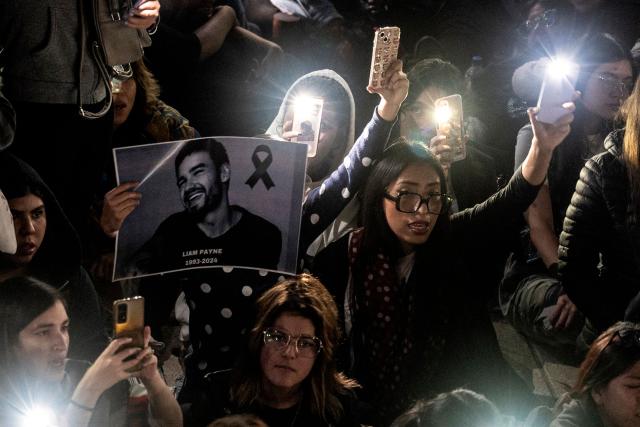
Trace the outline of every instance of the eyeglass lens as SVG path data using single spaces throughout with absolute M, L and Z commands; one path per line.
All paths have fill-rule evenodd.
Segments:
M 443 198 L 441 195 L 437 194 L 430 195 L 423 199 L 421 195 L 414 193 L 406 193 L 398 196 L 398 206 L 400 211 L 407 213 L 417 212 L 422 204 L 422 203 L 426 203 L 428 212 L 433 213 L 440 214 L 443 206 Z
M 625 94 L 629 94 L 633 88 L 633 80 L 622 80 L 612 76 L 602 75 L 599 77 L 605 87 L 609 91 L 621 91 Z
M 263 332 L 265 344 L 274 346 L 284 351 L 293 343 L 298 355 L 305 358 L 312 358 L 316 356 L 320 350 L 320 340 L 315 337 L 302 336 L 294 337 L 282 331 L 275 329 L 268 329 Z

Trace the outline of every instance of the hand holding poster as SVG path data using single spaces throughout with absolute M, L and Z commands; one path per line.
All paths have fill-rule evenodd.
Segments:
M 113 149 L 118 183 L 140 182 L 136 189 L 142 195 L 140 205 L 125 221 L 117 237 L 114 280 L 164 273 L 194 268 L 239 267 L 294 273 L 296 268 L 300 221 L 305 179 L 306 145 L 254 138 L 223 137 L 219 138 L 204 138 Z

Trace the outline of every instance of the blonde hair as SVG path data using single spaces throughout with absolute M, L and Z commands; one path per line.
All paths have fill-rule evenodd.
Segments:
M 308 274 L 304 274 L 280 282 L 266 292 L 257 302 L 257 320 L 249 335 L 248 354 L 234 371 L 240 374 L 232 379 L 231 400 L 241 408 L 247 408 L 259 400 L 262 390 L 262 375 L 259 360 L 263 342 L 263 331 L 272 325 L 282 313 L 293 313 L 309 319 L 314 325 L 316 336 L 320 338 L 323 344 L 323 348 L 316 358 L 311 372 L 302 385 L 304 399 L 302 403 L 312 414 L 330 424 L 338 422 L 344 410 L 338 397 L 359 386 L 356 382 L 337 371 L 334 355 L 340 338 L 337 307 L 331 295 L 318 279 Z
M 620 113 L 626 124 L 626 128 L 623 140 L 623 160 L 627 169 L 628 176 L 630 184 L 631 199 L 635 206 L 640 200 L 640 86 L 637 82 L 632 93 L 622 106 Z

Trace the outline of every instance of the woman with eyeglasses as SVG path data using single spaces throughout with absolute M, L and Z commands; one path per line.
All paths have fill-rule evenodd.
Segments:
M 562 398 L 554 410 L 546 408 L 538 408 L 528 417 L 525 427 L 640 427 L 640 325 L 628 322 L 618 322 L 603 333 L 594 341 L 581 365 L 577 381 L 570 393 Z
M 584 341 L 591 328 L 589 324 L 583 329 L 585 322 L 579 307 L 558 278 L 558 241 L 563 225 L 563 221 L 582 168 L 588 159 L 605 150 L 605 137 L 613 129 L 615 116 L 633 87 L 634 75 L 630 54 L 609 34 L 596 34 L 578 44 L 578 48 L 572 59 L 580 68 L 574 87 L 582 93 L 576 104 L 576 118 L 566 142 L 554 153 L 547 179 L 534 202 L 525 214 L 527 228 L 522 251 L 514 253 L 508 261 L 500 291 L 502 311 L 518 331 L 538 341 L 551 345 L 573 346 Z M 515 165 L 520 164 L 528 151 L 532 128 L 528 125 L 522 128 L 518 134 L 515 155 Z M 514 87 L 519 82 L 535 80 L 535 76 L 526 74 L 514 76 Z M 541 66 L 536 72 L 541 76 L 546 72 Z
M 357 383 L 338 372 L 334 358 L 340 336 L 338 325 L 338 310 L 330 293 L 317 279 L 306 274 L 280 282 L 263 294 L 257 302 L 257 313 L 255 325 L 248 333 L 248 349 L 233 370 L 215 372 L 207 376 L 208 387 L 192 405 L 192 418 L 187 417 L 187 425 L 205 425 L 212 420 L 231 414 L 246 413 L 256 415 L 270 426 L 358 426 L 358 412 L 353 390 L 358 387 Z
M 593 337 L 615 322 L 637 315 L 640 287 L 640 226 L 638 221 L 640 217 L 640 88 L 638 84 L 620 112 L 625 120 L 626 128 L 610 133 L 605 143 L 605 152 L 590 159 L 583 168 L 567 211 L 560 240 L 559 257 L 559 274 L 567 293 L 593 326 Z
M 465 274 L 465 260 L 484 250 L 495 234 L 514 228 L 514 221 L 534 199 L 544 179 L 553 150 L 569 133 L 574 104 L 567 103 L 567 113 L 554 125 L 545 125 L 536 121 L 534 109 L 529 112 L 535 133 L 529 155 L 506 187 L 480 204 L 450 216 L 446 182 L 441 165 L 423 144 L 402 140 L 388 147 L 372 171 L 363 193 L 362 227 L 334 243 L 318 255 L 314 270 L 336 299 L 349 338 L 346 363 L 353 375 L 363 387 L 363 397 L 377 409 L 379 425 L 388 424 L 413 401 L 463 385 L 496 397 L 494 391 L 505 385 L 508 369 L 501 358 L 485 307 L 468 298 L 475 279 Z

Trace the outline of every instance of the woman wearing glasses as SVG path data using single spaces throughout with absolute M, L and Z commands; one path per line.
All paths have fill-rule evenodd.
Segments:
M 591 346 L 580 368 L 577 382 L 570 393 L 562 399 L 555 411 L 550 411 L 546 408 L 538 408 L 530 416 L 525 425 L 532 427 L 537 426 L 564 427 L 636 427 L 640 425 L 640 325 L 628 322 L 619 322 L 600 335 Z
M 573 300 L 557 277 L 558 265 L 558 241 L 563 225 L 563 221 L 581 171 L 587 159 L 605 150 L 604 139 L 613 128 L 613 120 L 624 100 L 628 97 L 634 83 L 631 57 L 614 38 L 606 34 L 596 34 L 581 43 L 573 60 L 579 64 L 579 73 L 575 86 L 582 94 L 577 104 L 575 121 L 565 143 L 554 153 L 547 179 L 535 201 L 525 214 L 529 234 L 525 240 L 526 250 L 512 255 L 506 268 L 500 291 L 503 313 L 520 332 L 546 344 L 575 346 L 577 337 L 581 337 L 580 342 L 586 339 L 587 326 L 582 334 L 584 321 Z M 515 155 L 516 167 L 522 162 L 529 148 L 532 132 L 531 126 L 527 125 L 518 134 Z M 535 76 L 524 74 L 518 76 L 517 71 L 514 77 L 514 87 L 520 83 L 535 80 Z M 538 74 L 543 75 L 546 71 L 541 68 Z
M 187 424 L 204 425 L 213 420 L 230 414 L 245 413 L 256 415 L 270 426 L 360 426 L 356 415 L 353 390 L 358 384 L 338 372 L 334 358 L 339 339 L 338 310 L 331 295 L 319 281 L 310 275 L 303 275 L 280 282 L 265 293 L 257 302 L 257 313 L 255 325 L 248 333 L 248 349 L 233 370 L 215 372 L 207 376 L 208 389 L 194 402 L 192 409 L 192 420 L 187 419 Z
M 388 147 L 372 171 L 363 194 L 363 227 L 332 244 L 316 258 L 315 271 L 337 299 L 349 338 L 350 371 L 363 387 L 363 397 L 377 409 L 379 425 L 388 424 L 413 401 L 463 384 L 496 398 L 490 387 L 503 378 L 508 370 L 502 360 L 484 306 L 468 299 L 475 278 L 465 276 L 465 260 L 484 250 L 495 234 L 506 231 L 533 200 L 544 179 L 553 150 L 569 133 L 574 105 L 569 102 L 567 114 L 554 125 L 538 123 L 532 110 L 530 114 L 535 134 L 529 155 L 507 186 L 481 204 L 449 216 L 449 199 L 442 167 L 423 144 L 400 141 Z

